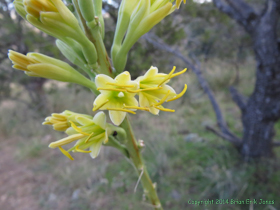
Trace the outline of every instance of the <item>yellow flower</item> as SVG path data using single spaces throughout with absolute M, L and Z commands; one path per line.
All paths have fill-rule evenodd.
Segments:
M 96 89 L 94 82 L 91 81 L 78 72 L 74 69 L 68 64 L 62 61 L 37 53 L 29 53 L 26 55 L 10 50 L 8 55 L 9 59 L 14 63 L 13 68 L 24 71 L 28 76 L 48 78 L 48 79 L 52 79 L 64 82 L 70 82 L 82 85 L 91 89 L 94 90 Z
M 61 152 L 65 155 L 70 159 L 73 160 L 73 157 L 69 153 L 70 151 L 77 152 L 86 153 L 90 153 L 91 157 L 94 158 L 98 156 L 102 143 L 106 143 L 108 140 L 108 135 L 106 123 L 106 115 L 102 112 L 100 112 L 95 115 L 93 119 L 89 119 L 89 117 L 81 114 L 75 114 L 71 117 L 74 118 L 74 122 L 70 121 L 71 126 L 65 131 L 69 136 L 60 140 L 53 142 L 48 146 L 51 148 L 59 148 Z M 71 143 L 77 141 L 75 145 L 67 151 L 61 147 Z M 85 150 L 89 148 L 91 150 Z
M 135 98 L 136 93 L 138 88 L 138 83 L 134 81 L 131 81 L 131 76 L 127 71 L 120 74 L 114 79 L 106 75 L 100 74 L 96 76 L 95 81 L 97 88 L 101 93 L 94 101 L 94 106 L 93 111 L 99 110 L 109 110 L 109 115 L 112 122 L 116 125 L 120 125 L 125 117 L 127 112 L 135 114 L 134 110 L 139 109 L 138 102 Z
M 52 125 L 54 130 L 61 131 L 66 131 L 71 125 L 70 121 L 76 124 L 77 125 L 82 125 L 75 119 L 80 116 L 85 118 L 92 119 L 92 116 L 83 114 L 81 114 L 69 111 L 70 110 L 65 110 L 64 112 L 60 113 L 53 113 L 51 116 L 47 117 L 43 123 L 43 125 Z
M 152 66 L 146 73 L 144 76 L 140 76 L 135 80 L 139 82 L 140 89 L 139 90 L 139 99 L 140 107 L 148 108 L 151 113 L 157 115 L 160 110 L 169 112 L 173 112 L 176 110 L 167 109 L 162 106 L 163 103 L 175 100 L 181 97 L 185 92 L 187 88 L 186 84 L 184 89 L 180 94 L 176 94 L 174 89 L 168 85 L 166 85 L 170 80 L 172 78 L 179 75 L 183 74 L 186 70 L 186 69 L 180 72 L 173 74 L 176 68 L 175 66 L 172 71 L 168 74 L 159 73 L 157 68 Z

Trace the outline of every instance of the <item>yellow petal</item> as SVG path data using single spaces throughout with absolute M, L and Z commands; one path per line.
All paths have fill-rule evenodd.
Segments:
M 145 107 L 149 108 L 151 113 L 155 115 L 158 115 L 159 111 L 159 110 L 153 107 L 150 106 L 153 104 L 158 102 L 154 99 L 156 98 L 152 96 L 153 97 L 149 97 L 150 95 L 146 93 L 140 93 L 139 96 L 139 102 L 141 107 Z
M 93 120 L 88 118 L 81 115 L 79 115 L 75 117 L 75 119 L 79 124 L 84 125 L 89 125 L 94 123 Z
M 109 115 L 111 120 L 115 125 L 119 126 L 123 121 L 126 115 L 126 112 L 120 111 L 115 111 L 109 110 Z
M 109 105 L 110 102 L 108 102 L 109 98 L 109 96 L 105 94 L 104 95 L 102 91 L 102 94 L 98 95 L 93 104 L 94 106 L 93 110 L 95 110 L 95 106 L 96 107 L 101 110 L 104 110 L 109 107 L 110 103 Z
M 110 77 L 106 75 L 102 74 L 98 74 L 95 78 L 95 81 L 97 88 L 101 87 L 103 88 L 108 86 L 109 89 L 110 86 L 106 84 L 108 83 L 114 83 L 115 81 Z
M 94 117 L 92 121 L 97 125 L 104 129 L 105 131 L 106 127 L 106 116 L 104 112 L 98 112 Z
M 126 84 L 131 81 L 131 77 L 129 72 L 127 71 L 124 72 L 118 75 L 115 79 L 115 81 L 119 84 Z
M 100 140 L 95 142 L 90 146 L 91 153 L 90 154 L 90 155 L 93 159 L 97 157 L 100 151 L 103 141 L 103 139 Z

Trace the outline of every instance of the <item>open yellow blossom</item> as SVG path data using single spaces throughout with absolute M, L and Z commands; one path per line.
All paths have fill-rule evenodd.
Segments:
M 96 76 L 95 81 L 97 88 L 101 93 L 94 101 L 94 106 L 93 111 L 99 110 L 109 110 L 109 115 L 112 122 L 116 125 L 120 125 L 125 117 L 127 112 L 134 114 L 136 113 L 132 112 L 138 108 L 138 101 L 135 99 L 136 91 L 138 88 L 138 83 L 134 81 L 131 81 L 131 76 L 127 71 L 120 74 L 114 79 L 106 75 L 100 74 Z
M 183 74 L 186 70 L 186 69 L 180 72 L 174 74 L 176 67 L 174 67 L 172 71 L 168 74 L 158 73 L 158 69 L 157 68 L 152 66 L 146 73 L 144 76 L 140 76 L 135 80 L 139 82 L 140 89 L 138 95 L 139 93 L 139 99 L 140 107 L 148 108 L 151 113 L 156 115 L 158 114 L 160 110 L 170 112 L 174 112 L 174 110 L 164 108 L 162 105 L 165 102 L 172 101 L 177 99 L 181 97 L 185 92 L 187 88 L 186 84 L 184 89 L 180 94 L 176 94 L 175 90 L 171 87 L 168 85 L 166 85 L 170 80 L 172 78 L 179 75 Z
M 95 84 L 70 66 L 70 65 L 65 62 L 50 57 L 42 54 L 36 53 L 29 53 L 26 55 L 10 50 L 8 55 L 9 59 L 14 63 L 13 68 L 24 71 L 28 76 L 48 78 L 48 79 L 52 79 L 64 82 L 70 82 L 82 85 L 91 89 L 94 90 L 96 89 Z
M 106 115 L 102 112 L 100 112 L 95 115 L 93 119 L 89 119 L 89 117 L 81 114 L 72 115 L 74 121 L 69 121 L 71 125 L 66 131 L 65 133 L 69 135 L 68 137 L 59 140 L 51 143 L 49 146 L 51 148 L 59 148 L 63 154 L 67 156 L 69 159 L 73 160 L 73 157 L 69 153 L 70 151 L 77 152 L 86 153 L 90 153 L 91 157 L 94 158 L 98 156 L 102 143 L 106 143 L 108 140 L 108 136 L 106 124 Z M 75 145 L 67 151 L 61 147 L 73 142 L 76 141 Z
M 63 111 L 65 112 L 59 113 L 53 113 L 51 116 L 47 117 L 43 123 L 43 125 L 52 125 L 54 130 L 61 131 L 66 131 L 70 126 L 71 128 L 71 122 L 75 123 L 77 125 L 82 125 L 76 120 L 78 116 L 84 117 L 90 119 L 92 119 L 92 116 L 83 114 L 76 113 L 68 110 Z

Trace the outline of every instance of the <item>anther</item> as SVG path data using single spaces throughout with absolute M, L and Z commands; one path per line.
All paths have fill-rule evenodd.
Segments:
M 169 100 L 166 101 L 168 102 L 173 101 L 178 99 L 183 96 L 187 89 L 187 85 L 185 84 L 183 91 L 179 94 L 177 94 L 177 96 Z
M 63 154 L 71 160 L 74 160 L 74 158 L 65 150 L 60 146 L 58 147 Z
M 157 106 L 152 106 L 155 107 L 157 109 L 161 110 L 162 111 L 171 112 L 175 112 L 175 110 L 164 108 Z
M 187 68 L 185 68 L 185 69 L 179 72 L 172 75 L 170 79 L 180 75 L 186 72 L 187 70 Z

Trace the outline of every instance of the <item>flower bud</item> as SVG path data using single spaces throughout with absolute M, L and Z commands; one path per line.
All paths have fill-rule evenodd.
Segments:
M 66 82 L 70 82 L 82 85 L 91 89 L 96 89 L 95 84 L 74 69 L 68 64 L 62 61 L 37 53 L 28 53 L 26 56 L 20 53 L 10 50 L 8 55 L 10 59 L 13 63 L 13 68 L 24 71 L 27 75 L 37 77 L 41 77 Z
M 182 1 L 183 0 L 176 0 L 176 2 L 173 6 L 172 2 L 175 0 L 156 0 L 152 1 L 148 0 L 132 0 L 134 1 L 123 0 L 121 6 L 119 10 L 119 14 L 117 26 L 111 53 L 114 66 L 117 72 L 122 72 L 125 67 L 128 52 L 139 38 L 150 30 L 165 17 L 173 12 L 176 8 L 178 9 Z M 186 0 L 183 1 L 186 3 Z
M 22 16 L 29 22 L 36 27 L 42 31 L 63 41 L 67 43 L 66 39 L 70 38 L 74 40 L 81 45 L 82 51 L 86 60 L 88 65 L 89 65 L 93 68 L 97 68 L 97 54 L 96 49 L 94 45 L 86 36 L 80 27 L 78 21 L 72 13 L 67 7 L 61 0 L 25 0 L 21 1 L 17 0 L 14 3 L 16 9 L 19 13 Z M 25 11 L 23 11 L 23 4 L 24 6 Z

